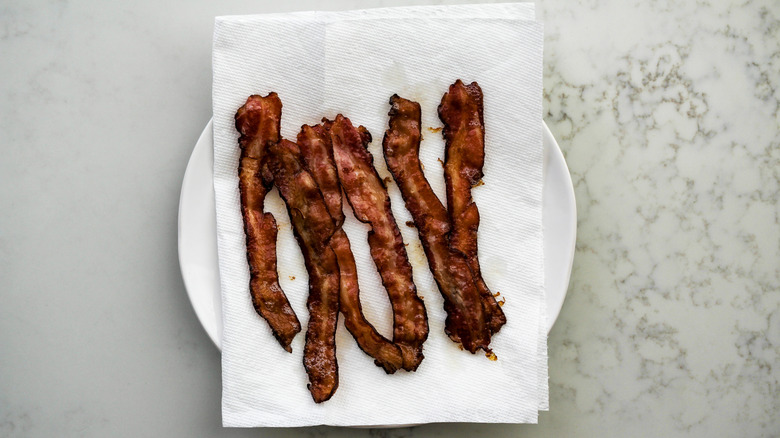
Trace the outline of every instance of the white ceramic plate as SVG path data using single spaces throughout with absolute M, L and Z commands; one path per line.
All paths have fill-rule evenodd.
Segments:
M 196 314 L 204 328 L 217 347 L 221 349 L 222 320 L 220 286 L 217 254 L 215 204 L 213 184 L 213 130 L 211 120 L 203 131 L 194 148 L 184 175 L 180 199 L 178 225 L 178 242 L 179 260 L 185 287 Z M 545 281 L 547 308 L 547 328 L 549 332 L 558 316 L 567 292 L 574 252 L 576 233 L 576 208 L 572 182 L 563 156 L 553 136 L 545 125 L 543 130 L 544 154 L 544 201 L 543 210 L 545 269 Z

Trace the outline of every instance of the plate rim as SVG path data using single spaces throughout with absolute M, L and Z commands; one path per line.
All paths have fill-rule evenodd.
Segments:
M 205 239 L 216 250 L 216 217 L 213 180 L 213 119 L 210 119 L 201 133 L 190 155 L 183 178 L 178 207 L 178 233 L 177 240 L 179 265 L 186 292 L 201 325 L 217 348 L 221 351 L 221 314 L 213 306 L 206 306 L 201 296 L 203 291 L 190 273 L 191 262 L 188 258 L 186 233 L 182 230 L 190 227 L 186 225 L 188 221 L 187 212 L 191 209 L 190 193 L 187 189 L 197 177 L 198 171 L 203 174 L 204 170 L 197 167 L 203 159 L 209 161 L 212 165 L 208 168 L 210 193 L 206 203 L 213 214 L 209 224 L 214 223 L 213 240 Z M 548 165 L 553 162 L 561 166 L 558 170 L 563 178 L 562 184 L 566 193 L 559 193 L 566 198 L 565 207 L 573 213 L 569 216 L 567 233 L 571 236 L 564 249 L 566 254 L 566 263 L 559 291 L 553 295 L 558 298 L 551 304 L 547 297 L 546 327 L 548 335 L 557 319 L 567 296 L 576 244 L 577 213 L 575 195 L 570 172 L 560 147 L 545 122 L 543 120 L 543 144 L 548 139 L 553 147 L 544 147 L 543 181 L 547 188 Z M 220 298 L 219 268 L 216 264 L 211 287 L 216 279 L 216 295 Z M 545 288 L 547 288 L 547 270 L 548 248 L 544 245 L 545 269 Z M 543 244 L 546 244 L 548 234 L 543 231 Z M 543 230 L 547 230 L 543 217 Z M 543 201 L 543 211 L 547 202 Z
M 551 315 L 549 310 L 554 309 L 555 317 L 547 321 L 547 332 L 548 336 L 559 316 L 568 293 L 576 248 L 577 226 L 577 210 L 575 193 L 570 171 L 564 155 L 557 141 L 546 123 L 542 120 L 543 132 L 543 136 L 549 139 L 554 147 L 550 148 L 552 153 L 559 164 L 563 179 L 563 184 L 566 191 L 567 207 L 572 211 L 568 221 L 568 232 L 570 236 L 566 250 L 567 255 L 565 269 L 565 273 L 561 278 L 563 279 L 561 283 L 562 291 L 561 297 L 552 308 L 548 303 L 547 316 Z M 547 184 L 547 162 L 545 158 L 544 173 L 545 187 Z M 545 246 L 544 251 L 545 263 L 547 260 L 548 252 Z M 543 240 L 546 240 L 547 234 L 543 232 Z M 545 287 L 547 287 L 547 280 L 545 271 Z M 548 148 L 545 147 L 545 154 L 549 154 Z

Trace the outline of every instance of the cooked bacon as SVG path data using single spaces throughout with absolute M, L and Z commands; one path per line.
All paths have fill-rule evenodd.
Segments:
M 268 146 L 279 141 L 279 135 L 282 104 L 275 92 L 264 97 L 255 95 L 249 97 L 246 102 L 237 112 L 235 119 L 236 128 L 240 132 L 239 145 L 241 149 L 239 168 L 239 187 L 241 202 L 241 208 L 246 236 L 247 257 L 250 270 L 250 289 L 253 305 L 257 313 L 267 321 L 275 337 L 285 350 L 291 352 L 291 341 L 301 329 L 300 323 L 279 284 L 276 260 L 276 249 L 277 227 L 274 217 L 269 213 L 263 213 L 264 200 L 268 190 L 262 183 L 261 172 Z
M 330 246 L 330 240 L 336 228 L 317 184 L 305 167 L 297 145 L 287 140 L 283 140 L 269 147 L 271 155 L 267 168 L 287 206 L 296 239 L 302 251 L 309 276 L 309 293 L 307 304 L 310 316 L 306 334 L 303 362 L 309 378 L 309 389 L 315 402 L 320 403 L 329 399 L 338 388 L 338 369 L 335 340 L 339 303 L 339 266 L 335 255 Z
M 444 299 L 444 305 L 447 315 L 445 330 L 451 339 L 462 344 L 464 348 L 473 353 L 480 349 L 488 350 L 490 334 L 486 323 L 480 296 L 464 256 L 450 249 L 448 242 L 450 227 L 446 210 L 431 188 L 423 172 L 419 158 L 421 113 L 419 104 L 394 95 L 390 100 L 391 107 L 389 127 L 383 139 L 383 152 L 389 169 L 399 187 L 407 208 L 411 214 L 435 280 Z
M 484 161 L 484 124 L 482 118 L 482 93 L 476 82 L 466 86 L 461 80 L 457 80 L 444 95 L 438 108 L 439 117 L 444 124 L 443 135 L 446 143 L 445 156 L 445 177 L 448 208 L 451 226 L 450 246 L 468 256 L 477 252 L 476 235 L 479 223 L 479 213 L 471 195 L 471 189 L 482 177 L 482 169 Z
M 339 228 L 331 240 L 331 247 L 335 253 L 339 264 L 341 284 L 340 291 L 340 309 L 343 315 L 346 328 L 352 334 L 361 350 L 373 358 L 376 365 L 382 367 L 386 373 L 391 374 L 404 366 L 403 356 L 399 347 L 381 335 L 365 317 L 362 311 L 362 307 L 359 297 L 359 291 L 357 269 L 348 238 L 345 232 Z
M 342 195 L 332 149 L 328 121 L 325 125 L 303 126 L 297 138 L 300 149 L 307 168 L 319 186 L 331 215 L 336 222 L 338 229 L 331 239 L 330 245 L 336 255 L 340 271 L 340 288 L 339 307 L 345 318 L 345 326 L 356 340 L 360 348 L 371 357 L 375 359 L 375 363 L 389 373 L 393 373 L 404 365 L 400 348 L 385 338 L 368 322 L 363 314 L 359 294 L 357 270 L 354 258 L 347 235 L 340 227 L 344 220 L 342 208 Z
M 307 168 L 319 186 L 331 215 L 336 222 L 338 228 L 344 221 L 344 215 L 342 207 L 342 195 L 334 160 L 329 133 L 329 122 L 325 120 L 320 124 L 311 126 L 303 125 L 297 137 L 298 144 Z
M 471 188 L 481 181 L 485 154 L 484 145 L 483 97 L 482 90 L 475 81 L 466 86 L 459 78 L 444 95 L 438 108 L 439 117 L 444 124 L 443 134 L 446 144 L 444 170 L 450 226 L 450 247 L 465 255 L 483 300 L 486 312 L 489 316 L 488 323 L 493 333 L 497 332 L 506 321 L 504 313 L 482 278 L 477 253 L 477 234 L 480 218 L 477 206 L 474 202 L 471 193 Z
M 422 346 L 428 334 L 427 314 L 412 279 L 412 269 L 407 257 L 405 246 L 390 207 L 390 200 L 385 187 L 373 164 L 373 158 L 366 148 L 371 136 L 365 128 L 355 128 L 347 118 L 339 114 L 332 124 L 330 131 L 335 160 L 339 178 L 357 219 L 372 226 L 367 237 L 372 257 L 379 272 L 392 304 L 394 317 L 394 329 L 393 342 L 400 346 L 403 356 L 403 367 L 407 370 L 415 370 L 423 359 Z

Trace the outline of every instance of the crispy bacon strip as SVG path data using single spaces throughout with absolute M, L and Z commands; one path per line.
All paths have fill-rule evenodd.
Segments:
M 450 225 L 450 247 L 465 255 L 482 297 L 485 309 L 490 318 L 488 322 L 493 333 L 497 332 L 506 321 L 504 313 L 482 278 L 477 252 L 477 234 L 480 218 L 477 206 L 472 199 L 471 188 L 479 182 L 483 175 L 482 170 L 485 156 L 484 143 L 483 98 L 482 90 L 476 82 L 466 85 L 458 79 L 444 95 L 438 108 L 439 117 L 444 124 L 443 134 L 446 143 L 444 172 Z
M 445 330 L 451 339 L 462 344 L 464 348 L 473 353 L 480 349 L 487 350 L 490 340 L 490 333 L 486 323 L 480 295 L 464 256 L 450 249 L 448 239 L 450 227 L 446 210 L 431 188 L 423 172 L 419 158 L 421 113 L 419 104 L 393 95 L 390 100 L 391 106 L 389 127 L 383 139 L 383 150 L 386 162 L 399 188 L 417 229 L 433 275 L 445 300 L 444 305 L 448 316 L 445 322 Z
M 310 315 L 306 335 L 303 360 L 310 382 L 308 386 L 315 402 L 320 403 L 329 399 L 338 388 L 338 369 L 335 340 L 339 302 L 339 266 L 335 255 L 330 246 L 330 239 L 336 229 L 317 184 L 305 167 L 297 144 L 283 140 L 269 148 L 272 157 L 268 162 L 268 170 L 287 206 L 296 239 L 301 247 L 309 277 L 309 294 L 307 305 Z
M 323 124 L 303 126 L 297 137 L 297 141 L 307 168 L 319 186 L 330 214 L 336 222 L 336 226 L 340 227 L 344 220 L 341 189 L 334 160 L 329 132 L 330 122 L 323 120 Z
M 329 133 L 329 123 L 325 121 L 325 125 L 303 126 L 297 137 L 298 144 L 307 168 L 322 191 L 328 210 L 336 222 L 338 228 L 331 239 L 331 248 L 335 252 L 339 265 L 341 282 L 340 287 L 339 307 L 345 318 L 345 326 L 356 340 L 360 348 L 371 357 L 375 359 L 375 363 L 389 374 L 404 366 L 400 348 L 385 338 L 368 322 L 363 314 L 360 299 L 356 264 L 347 235 L 340 227 L 344 220 L 342 208 L 342 196 Z
M 250 271 L 250 289 L 253 305 L 257 313 L 268 322 L 275 337 L 285 350 L 291 352 L 291 341 L 301 329 L 300 323 L 279 284 L 276 260 L 277 225 L 271 213 L 263 213 L 264 200 L 268 189 L 262 182 L 261 171 L 268 146 L 279 141 L 279 135 L 282 104 L 275 92 L 264 97 L 255 95 L 249 97 L 244 105 L 238 111 L 235 117 L 236 128 L 240 133 L 239 144 L 241 151 L 239 170 L 239 186 L 241 202 L 241 208 L 246 236 L 247 255 Z
M 415 370 L 423 359 L 422 346 L 428 335 L 427 316 L 423 302 L 417 294 L 412 278 L 412 271 L 401 235 L 391 210 L 389 197 L 382 181 L 373 165 L 373 158 L 366 148 L 371 136 L 363 127 L 356 129 L 347 118 L 339 114 L 334 121 L 330 130 L 333 149 L 339 178 L 357 219 L 372 226 L 368 238 L 372 257 L 379 272 L 392 304 L 394 317 L 394 332 L 393 341 L 400 346 L 403 356 L 403 367 L 407 370 Z

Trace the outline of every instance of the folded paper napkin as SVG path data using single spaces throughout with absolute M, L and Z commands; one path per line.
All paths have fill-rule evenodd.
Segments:
M 536 423 L 538 410 L 547 408 L 546 336 L 544 326 L 542 219 L 542 26 L 533 20 L 533 6 L 528 4 L 392 8 L 344 12 L 316 12 L 216 18 L 213 53 L 214 169 L 223 316 L 223 425 L 241 427 L 265 426 L 287 427 L 325 424 L 347 426 L 390 425 L 436 422 Z M 332 399 L 319 405 L 312 402 L 302 361 L 304 332 L 295 338 L 291 355 L 276 343 L 266 322 L 254 312 L 248 290 L 249 276 L 237 183 L 238 145 L 233 116 L 249 95 L 277 91 L 283 103 L 282 136 L 293 140 L 302 124 L 313 124 L 341 113 L 368 128 L 375 140 L 368 146 L 381 177 L 389 177 L 381 150 L 381 140 L 388 123 L 389 97 L 395 93 L 422 104 L 423 132 L 421 159 L 435 193 L 445 200 L 444 181 L 439 160 L 445 156 L 437 108 L 443 94 L 454 80 L 477 81 L 483 90 L 486 133 L 485 184 L 472 190 L 482 218 L 479 234 L 480 259 L 486 283 L 504 298 L 507 323 L 491 342 L 498 361 L 463 351 L 445 335 L 443 301 L 430 272 L 416 230 L 404 224 L 411 220 L 395 183 L 388 184 L 392 208 L 404 238 L 419 294 L 425 299 L 431 332 L 424 346 L 425 358 L 417 372 L 388 375 L 363 353 L 340 322 L 337 337 L 340 385 Z M 392 337 L 391 307 L 370 256 L 366 238 L 367 226 L 355 220 L 347 203 L 345 227 L 357 262 L 364 313 L 383 335 Z M 273 213 L 279 225 L 278 262 L 280 282 L 304 327 L 307 321 L 307 274 L 283 204 L 275 191 L 266 199 L 266 210 Z

